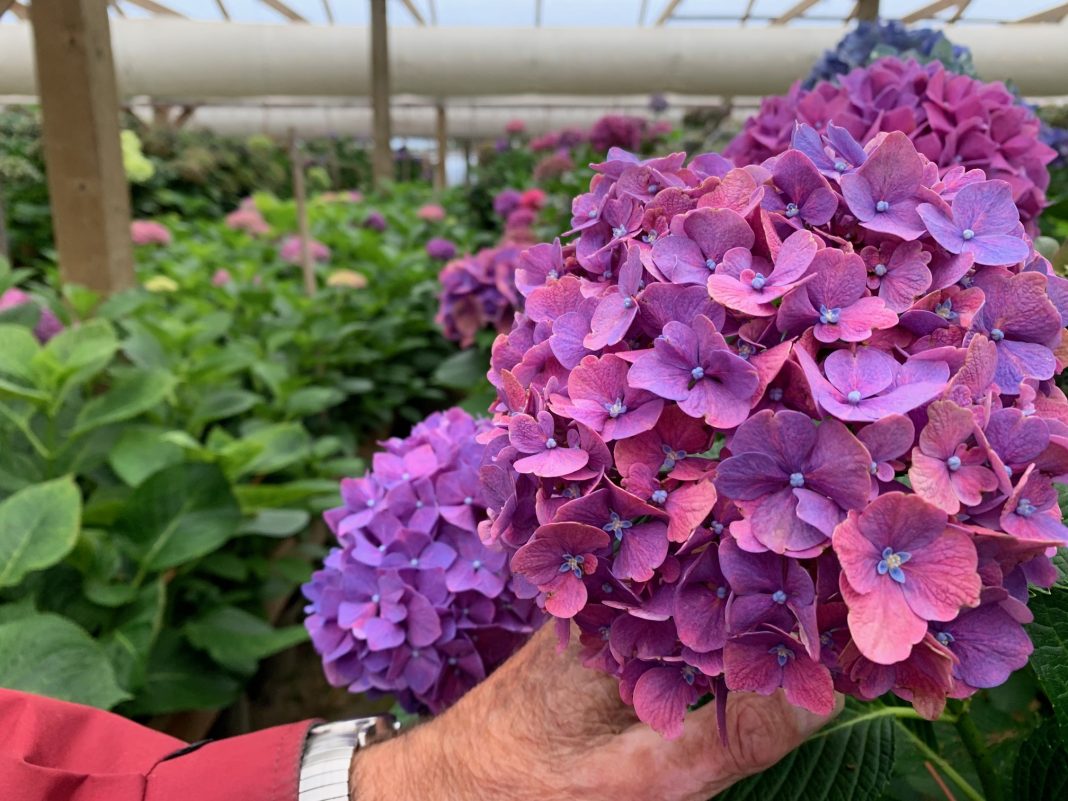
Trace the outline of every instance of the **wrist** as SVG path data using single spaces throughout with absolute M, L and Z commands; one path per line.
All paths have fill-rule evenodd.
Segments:
M 440 728 L 440 719 L 415 728 L 399 737 L 355 752 L 350 772 L 350 798 L 354 801 L 405 801 L 412 798 L 421 801 L 464 801 L 480 797 L 469 793 L 470 786 L 463 776 L 463 766 L 450 763 L 450 743 Z

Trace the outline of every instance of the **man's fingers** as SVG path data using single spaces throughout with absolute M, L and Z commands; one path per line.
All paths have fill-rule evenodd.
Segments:
M 731 693 L 727 706 L 727 744 L 722 741 L 717 727 L 715 703 L 711 703 L 686 717 L 683 736 L 670 742 L 642 724 L 635 725 L 607 748 L 603 756 L 609 764 L 614 764 L 619 785 L 614 797 L 618 799 L 657 798 L 704 801 L 745 777 L 761 771 L 776 763 L 839 712 L 843 703 L 840 697 L 834 713 L 824 718 L 791 706 L 780 691 L 768 697 L 747 693 Z M 636 782 L 641 792 L 634 794 Z

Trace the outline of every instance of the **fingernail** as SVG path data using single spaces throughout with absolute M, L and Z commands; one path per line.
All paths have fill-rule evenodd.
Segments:
M 814 733 L 839 714 L 844 706 L 844 698 L 836 692 L 834 708 L 829 714 L 819 715 L 800 707 L 793 707 L 798 731 L 806 737 Z

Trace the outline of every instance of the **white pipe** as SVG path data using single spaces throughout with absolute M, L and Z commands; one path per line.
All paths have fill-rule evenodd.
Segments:
M 817 57 L 841 37 L 844 27 L 706 28 L 521 28 L 401 27 L 390 29 L 391 77 L 394 92 L 436 97 L 529 93 L 606 94 L 674 91 L 687 94 L 760 95 L 783 92 L 793 80 L 806 74 Z M 123 94 L 196 99 L 276 95 L 313 96 L 360 96 L 369 93 L 369 36 L 365 27 L 223 23 L 167 19 L 112 20 L 115 61 Z M 1063 26 L 1035 24 L 984 27 L 960 25 L 944 28 L 951 41 L 972 47 L 977 69 L 988 80 L 1012 78 L 1024 94 L 1040 96 L 1068 94 L 1068 53 Z M 29 26 L 0 24 L 0 94 L 27 94 L 35 92 Z
M 281 107 L 206 107 L 198 108 L 188 123 L 188 127 L 214 131 L 221 134 L 240 136 L 261 133 L 282 137 L 292 130 L 304 137 L 333 135 L 371 136 L 371 112 L 368 108 L 338 107 L 289 108 Z M 620 110 L 599 106 L 586 109 L 564 108 L 486 109 L 464 106 L 447 108 L 447 126 L 449 137 L 457 138 L 492 139 L 503 135 L 506 123 L 514 119 L 522 119 L 530 136 L 567 127 L 587 129 L 604 113 L 636 113 L 648 119 L 648 113 L 626 109 Z M 434 137 L 436 132 L 434 107 L 393 107 L 391 116 L 394 136 Z M 677 125 L 682 115 L 681 111 L 671 110 L 660 117 Z M 151 118 L 151 112 L 134 107 L 146 120 Z

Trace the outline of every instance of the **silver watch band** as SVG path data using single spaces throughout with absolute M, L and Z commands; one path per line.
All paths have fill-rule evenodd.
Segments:
M 322 724 L 312 727 L 307 738 L 301 766 L 298 796 L 299 801 L 348 801 L 350 797 L 349 776 L 353 754 L 356 750 L 391 737 L 399 730 L 400 725 L 391 714 Z

